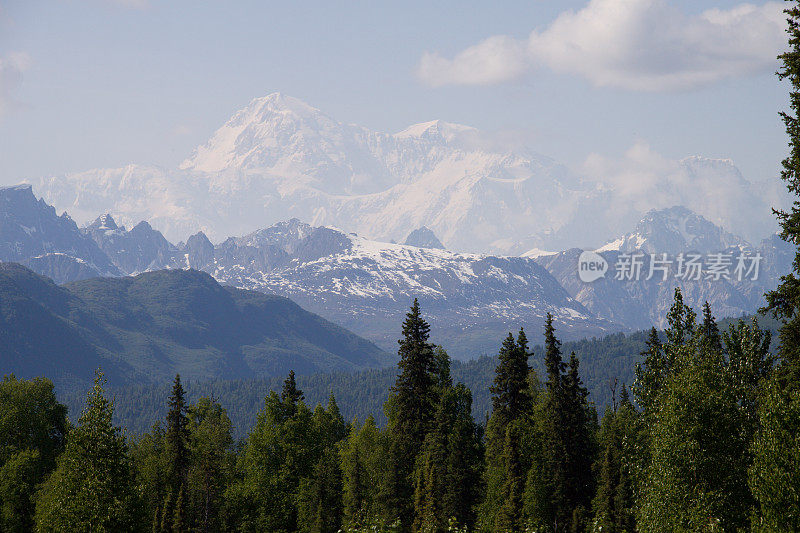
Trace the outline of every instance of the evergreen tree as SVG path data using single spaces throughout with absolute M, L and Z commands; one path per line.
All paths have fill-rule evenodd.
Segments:
M 523 530 L 523 501 L 525 478 L 525 474 L 520 453 L 520 430 L 519 423 L 513 422 L 506 426 L 506 435 L 503 459 L 505 476 L 502 491 L 502 504 L 495 520 L 495 531 L 505 531 L 514 532 Z
M 661 389 L 668 370 L 668 365 L 658 332 L 654 326 L 650 331 L 647 342 L 647 348 L 641 355 L 645 357 L 643 363 L 636 366 L 636 373 L 637 379 L 634 388 L 638 403 L 645 413 L 650 413 L 655 405 L 657 396 Z
M 528 342 L 524 332 L 521 328 L 516 341 L 511 333 L 505 339 L 498 355 L 499 361 L 495 373 L 494 382 L 490 390 L 492 395 L 493 415 L 499 417 L 499 422 L 502 426 L 526 414 L 529 414 L 532 407 L 528 382 L 530 367 L 528 363 Z
M 375 517 L 378 513 L 378 507 L 376 499 L 375 488 L 379 486 L 382 477 L 384 452 L 384 442 L 372 416 L 370 416 L 359 429 L 358 423 L 353 423 L 349 434 L 341 449 L 341 460 L 343 479 L 344 524 L 352 530 L 366 525 L 365 522 L 368 517 Z
M 594 516 L 593 531 L 616 533 L 633 533 L 635 529 L 635 518 L 632 470 L 634 464 L 635 443 L 637 432 L 637 414 L 629 399 L 627 388 L 623 385 L 619 406 L 616 411 L 608 410 L 603 418 L 599 436 L 602 449 L 602 454 L 597 468 L 598 474 L 598 484 L 593 503 Z
M 304 399 L 304 395 L 302 391 L 297 388 L 295 373 L 292 369 L 284 382 L 280 398 L 283 401 L 293 405 Z
M 752 523 L 752 531 L 784 533 L 800 531 L 800 389 L 783 390 L 784 381 L 777 376 L 771 379 L 763 394 L 759 410 L 760 424 L 751 447 L 754 459 L 749 471 L 749 485 L 757 503 Z
M 517 433 L 528 433 L 532 423 L 534 400 L 533 389 L 538 386 L 538 380 L 528 364 L 528 340 L 522 328 L 516 340 L 510 332 L 503 342 L 498 357 L 494 381 L 491 388 L 493 409 L 491 418 L 487 421 L 484 482 L 486 494 L 480 513 L 481 529 L 492 530 L 498 523 L 510 520 L 518 524 L 518 501 L 507 503 L 508 494 L 524 494 L 526 473 L 529 467 L 530 458 L 527 449 L 507 449 L 508 445 L 525 446 L 527 439 L 509 438 L 508 427 L 515 425 Z M 509 468 L 518 466 L 521 473 L 515 485 L 509 485 Z M 519 465 L 509 462 L 511 458 L 517 458 Z M 504 518 L 499 518 L 502 508 L 504 514 Z
M 432 431 L 427 435 L 421 455 L 421 464 L 417 471 L 415 494 L 415 515 L 414 530 L 419 531 L 446 531 L 449 526 L 472 528 L 475 522 L 475 509 L 481 494 L 481 471 L 482 453 L 479 430 L 471 415 L 471 392 L 460 383 L 443 391 L 437 410 Z
M 328 447 L 324 451 L 314 470 L 313 478 L 301 481 L 299 511 L 299 530 L 305 533 L 336 533 L 341 529 L 343 514 L 342 491 L 342 472 L 336 447 Z
M 187 405 L 185 399 L 185 394 L 180 380 L 180 376 L 176 375 L 173 385 L 172 393 L 169 399 L 169 411 L 167 415 L 165 440 L 168 457 L 168 483 L 174 494 L 178 493 L 181 486 L 185 484 L 189 463 Z
M 774 290 L 766 294 L 767 304 L 765 310 L 773 313 L 775 317 L 784 320 L 779 330 L 780 344 L 779 348 L 781 380 L 784 387 L 796 388 L 800 387 L 800 277 L 800 206 L 800 201 L 796 198 L 790 211 L 774 210 L 782 229 L 781 237 L 797 247 L 792 272 L 782 277 L 780 285 Z M 779 79 L 789 81 L 790 87 L 789 99 L 790 112 L 780 112 L 789 140 L 789 154 L 782 162 L 783 169 L 781 175 L 790 193 L 796 197 L 800 195 L 800 4 L 793 0 L 785 10 L 787 16 L 788 50 L 779 56 L 782 65 L 778 72 Z
M 187 531 L 187 515 L 186 508 L 187 510 L 186 497 L 186 486 L 182 484 L 178 491 L 178 495 L 176 499 L 172 518 L 171 531 L 177 533 Z
M 398 365 L 400 371 L 386 406 L 389 433 L 388 466 L 381 496 L 387 519 L 399 518 L 406 528 L 411 526 L 413 519 L 414 468 L 426 434 L 430 429 L 437 400 L 437 365 L 433 346 L 428 343 L 430 327 L 422 317 L 418 302 L 416 298 L 403 324 L 398 353 L 400 357 Z
M 525 498 L 529 521 L 535 526 L 554 531 L 583 530 L 586 521 L 593 488 L 591 468 L 595 453 L 593 435 L 596 419 L 593 409 L 587 403 L 587 392 L 580 379 L 578 358 L 572 353 L 568 367 L 563 361 L 559 342 L 555 335 L 552 316 L 548 314 L 545 326 L 545 366 L 547 374 L 546 388 L 547 392 L 541 417 L 541 431 L 540 458 L 533 463 L 528 479 Z
M 233 452 L 232 425 L 224 408 L 212 398 L 205 397 L 198 400 L 196 406 L 190 406 L 188 411 L 189 449 L 192 460 L 189 469 L 187 490 L 188 516 L 188 524 L 201 532 L 219 531 L 223 529 L 223 493 L 232 475 L 234 457 Z
M 595 443 L 593 437 L 596 424 L 596 413 L 587 403 L 588 392 L 584 386 L 579 374 L 579 362 L 574 352 L 571 354 L 567 373 L 563 377 L 565 435 L 564 440 L 564 447 L 566 451 L 566 484 L 565 491 L 567 506 L 572 509 L 573 515 L 570 529 L 583 531 L 584 527 L 580 522 L 585 519 L 594 491 L 594 480 L 592 474 L 592 465 L 595 455 Z
M 137 531 L 147 520 L 138 515 L 138 504 L 131 465 L 127 455 L 127 447 L 120 429 L 112 424 L 113 406 L 104 396 L 102 373 L 97 372 L 92 390 L 88 393 L 86 406 L 78 422 L 78 426 L 68 434 L 65 451 L 58 459 L 56 468 L 41 489 L 36 508 L 36 527 L 38 531 Z
M 705 349 L 714 352 L 722 352 L 722 341 L 719 329 L 716 320 L 713 316 L 711 311 L 710 304 L 706 301 L 703 307 L 703 321 L 701 327 L 701 334 L 705 344 Z

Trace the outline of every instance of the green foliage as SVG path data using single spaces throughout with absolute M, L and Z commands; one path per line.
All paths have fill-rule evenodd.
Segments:
M 633 476 L 636 465 L 636 457 L 638 429 L 638 414 L 628 399 L 627 391 L 624 387 L 618 410 L 607 410 L 600 427 L 599 440 L 602 450 L 596 469 L 598 473 L 598 484 L 593 503 L 594 518 L 592 530 L 598 532 L 623 533 L 633 533 L 635 529 L 635 509 Z
M 188 443 L 190 460 L 187 478 L 187 497 L 189 524 L 201 531 L 222 531 L 224 523 L 223 500 L 224 491 L 232 478 L 235 461 L 235 455 L 233 451 L 232 426 L 224 408 L 212 398 L 201 398 L 196 405 L 188 407 Z
M 343 474 L 343 491 L 344 521 L 347 527 L 356 529 L 367 525 L 363 521 L 364 517 L 378 516 L 378 504 L 374 489 L 380 485 L 384 466 L 385 442 L 372 417 L 368 417 L 364 424 L 359 428 L 356 420 L 352 425 L 348 436 L 342 444 L 341 451 L 341 462 Z
M 747 526 L 754 496 L 747 487 L 747 472 L 752 462 L 752 444 L 757 424 L 757 409 L 760 385 L 770 372 L 772 360 L 769 355 L 770 335 L 753 323 L 738 322 L 721 335 L 707 305 L 702 326 L 694 328 L 694 314 L 685 307 L 677 291 L 666 342 L 659 352 L 664 358 L 648 358 L 640 372 L 641 382 L 637 391 L 647 391 L 643 384 L 658 382 L 660 386 L 639 398 L 647 398 L 642 418 L 646 452 L 638 454 L 641 490 L 638 526 L 641 531 L 678 531 L 711 529 L 736 530 Z M 652 368 L 647 364 L 652 361 L 658 362 Z
M 386 482 L 382 488 L 381 497 L 387 519 L 399 518 L 405 527 L 410 527 L 413 518 L 414 468 L 427 433 L 431 429 L 439 388 L 439 366 L 433 345 L 429 343 L 430 326 L 422 317 L 418 302 L 416 298 L 404 322 L 398 352 L 400 359 L 398 363 L 399 372 L 385 408 L 388 420 L 387 428 L 389 439 Z
M 481 482 L 483 454 L 480 431 L 471 414 L 471 394 L 465 386 L 461 383 L 443 390 L 437 407 L 432 430 L 426 436 L 417 470 L 414 499 L 415 503 L 414 531 L 446 531 L 449 526 L 462 526 L 471 529 L 476 520 L 475 511 L 482 495 Z
M 800 531 L 800 390 L 794 389 L 787 392 L 782 390 L 782 385 L 778 379 L 772 379 L 762 394 L 759 412 L 760 423 L 752 445 L 753 461 L 749 471 L 749 483 L 757 503 L 753 523 L 753 530 L 767 532 L 785 532 Z
M 793 264 L 793 271 L 781 278 L 781 284 L 773 291 L 766 293 L 767 305 L 765 310 L 773 313 L 775 317 L 784 320 L 779 330 L 780 342 L 779 354 L 781 358 L 780 369 L 784 386 L 800 387 L 800 281 L 797 277 L 800 273 L 800 203 L 796 198 L 790 211 L 774 210 L 782 229 L 780 237 L 798 247 Z M 781 114 L 789 140 L 789 155 L 783 160 L 781 176 L 790 194 L 796 197 L 800 196 L 800 121 L 798 117 L 800 113 L 800 7 L 796 1 L 791 1 L 785 11 L 787 17 L 788 49 L 778 57 L 782 64 L 778 72 L 779 79 L 788 81 L 790 85 L 789 99 L 790 111 Z
M 98 372 L 93 389 L 88 394 L 87 405 L 78 422 L 78 426 L 69 433 L 64 452 L 58 459 L 56 468 L 41 490 L 36 508 L 35 520 L 37 531 L 136 531 L 142 524 L 134 482 L 134 474 L 127 453 L 127 445 L 120 429 L 112 424 L 113 405 L 104 397 L 102 374 Z
M 56 401 L 52 383 L 47 379 L 19 380 L 12 375 L 5 376 L 0 385 L 0 531 L 29 531 L 32 527 L 35 506 L 33 498 L 36 488 L 55 467 L 56 456 L 63 451 L 67 429 L 66 407 Z

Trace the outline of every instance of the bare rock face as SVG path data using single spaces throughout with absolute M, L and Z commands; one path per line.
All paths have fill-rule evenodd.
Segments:
M 434 232 L 425 226 L 422 226 L 409 234 L 404 243 L 404 244 L 423 248 L 441 249 L 445 249 L 444 245 L 439 241 Z

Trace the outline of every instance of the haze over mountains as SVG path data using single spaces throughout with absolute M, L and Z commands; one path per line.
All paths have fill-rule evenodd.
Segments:
M 650 209 L 682 205 L 752 242 L 774 231 L 768 192 L 749 183 L 729 160 L 690 157 L 666 169 L 667 180 L 643 174 L 631 176 L 616 169 L 600 169 L 603 178 L 578 176 L 553 160 L 527 149 L 498 144 L 474 128 L 438 121 L 418 124 L 392 135 L 337 121 L 300 100 L 277 93 L 251 101 L 191 154 L 176 170 L 136 164 L 114 169 L 100 169 L 30 180 L 46 201 L 86 224 L 103 212 L 112 212 L 118 223 L 132 226 L 144 219 L 175 243 L 201 230 L 214 241 L 251 232 L 294 217 L 313 226 L 335 226 L 373 240 L 402 242 L 414 230 L 426 225 L 449 250 L 514 255 L 535 248 L 558 250 L 576 246 L 593 248 L 626 232 Z
M 288 297 L 307 309 L 374 342 L 392 353 L 404 314 L 414 297 L 419 298 L 433 327 L 434 341 L 445 344 L 453 357 L 468 358 L 496 351 L 498 339 L 522 326 L 537 331 L 547 312 L 553 313 L 561 334 L 565 340 L 661 324 L 675 286 L 680 284 L 689 303 L 697 308 L 708 300 L 719 318 L 753 312 L 763 304 L 763 292 L 775 286 L 780 275 L 788 271 L 792 256 L 791 247 L 774 236 L 754 246 L 683 207 L 649 212 L 632 231 L 599 249 L 612 268 L 621 252 L 665 253 L 698 252 L 760 253 L 763 259 L 758 280 L 676 281 L 673 277 L 632 282 L 613 280 L 613 270 L 604 278 L 588 285 L 577 278 L 578 248 L 555 253 L 543 252 L 526 257 L 460 253 L 443 249 L 435 233 L 425 227 L 410 233 L 406 244 L 382 243 L 334 228 L 314 226 L 293 219 L 214 244 L 203 232 L 175 245 L 144 221 L 127 230 L 106 213 L 81 229 L 67 215 L 57 216 L 54 209 L 35 197 L 30 187 L 0 188 L 0 213 L 8 240 L 0 252 L 0 260 L 21 262 L 60 283 L 100 276 L 122 276 L 163 269 L 196 269 L 209 273 L 221 283 Z

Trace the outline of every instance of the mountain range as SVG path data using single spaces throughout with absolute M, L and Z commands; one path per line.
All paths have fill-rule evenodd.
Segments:
M 642 174 L 635 179 L 589 178 L 577 175 L 552 159 L 524 147 L 498 142 L 475 128 L 436 120 L 414 125 L 393 135 L 338 121 L 298 99 L 277 93 L 254 99 L 238 111 L 176 169 L 134 164 L 112 169 L 99 169 L 29 180 L 48 203 L 71 214 L 81 224 L 90 222 L 100 212 L 111 212 L 119 223 L 131 226 L 144 219 L 175 243 L 200 230 L 216 242 L 295 217 L 313 226 L 334 226 L 375 241 L 402 242 L 410 232 L 424 226 L 430 228 L 449 250 L 515 256 L 533 248 L 552 249 L 598 245 L 627 231 L 650 209 L 683 205 L 752 241 L 774 230 L 775 224 L 769 210 L 771 199 L 763 188 L 752 186 L 729 160 L 690 157 L 672 165 L 665 180 Z
M 404 244 L 379 242 L 333 228 L 312 225 L 293 219 L 214 244 L 202 231 L 174 245 L 145 221 L 127 229 L 106 213 L 82 228 L 34 196 L 30 186 L 0 189 L 0 212 L 7 237 L 0 260 L 20 262 L 60 283 L 96 277 L 131 275 L 164 269 L 192 269 L 204 271 L 223 284 L 287 297 L 305 308 L 373 342 L 388 352 L 394 352 L 404 314 L 414 298 L 418 298 L 433 328 L 434 341 L 446 345 L 452 356 L 463 359 L 496 352 L 498 339 L 522 326 L 537 332 L 547 312 L 553 313 L 562 338 L 569 339 L 662 325 L 676 286 L 681 286 L 689 303 L 697 308 L 708 300 L 718 317 L 735 316 L 754 311 L 763 304 L 763 293 L 776 285 L 779 276 L 790 270 L 792 247 L 774 236 L 754 246 L 683 207 L 650 211 L 631 232 L 597 249 L 612 269 L 604 278 L 589 284 L 579 280 L 577 266 L 580 248 L 554 253 L 540 250 L 525 257 L 461 253 L 444 249 L 434 231 L 423 227 L 410 233 Z M 622 253 L 662 253 L 694 252 L 761 253 L 760 276 L 755 280 L 680 281 L 670 277 L 633 282 L 614 279 L 613 267 Z

